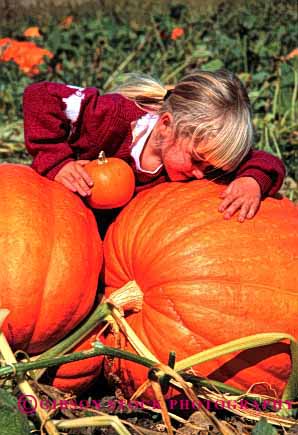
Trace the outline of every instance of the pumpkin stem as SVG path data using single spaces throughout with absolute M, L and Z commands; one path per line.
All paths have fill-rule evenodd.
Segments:
M 45 369 L 67 363 L 79 361 L 98 356 L 103 355 L 111 357 L 125 359 L 142 365 L 150 369 L 155 366 L 155 361 L 142 357 L 130 352 L 103 345 L 100 341 L 91 342 L 91 348 L 87 350 L 73 352 L 66 355 L 51 357 L 33 361 L 29 359 L 29 362 L 22 362 L 8 363 L 0 368 L 0 378 L 6 377 L 12 374 L 16 376 L 22 376 L 26 373 L 34 370 Z
M 105 152 L 104 151 L 100 151 L 98 158 L 98 164 L 106 164 L 108 161 L 105 155 Z
M 139 355 L 152 360 L 158 362 L 158 358 L 149 351 L 130 326 L 124 317 L 124 311 L 139 311 L 142 309 L 143 299 L 143 292 L 135 281 L 129 281 L 122 287 L 112 292 L 108 299 L 104 302 L 111 304 L 113 306 L 112 311 L 112 315 L 121 331 L 128 340 L 132 346 Z
M 119 327 L 124 336 L 125 336 L 133 348 L 137 353 L 139 355 L 146 358 L 156 362 L 159 362 L 155 355 L 151 353 L 147 347 L 143 343 L 137 335 L 133 330 L 126 320 L 121 314 L 118 309 L 114 308 L 112 310 L 112 315 Z
M 128 282 L 120 288 L 112 292 L 108 299 L 104 301 L 109 303 L 119 310 L 122 315 L 123 315 L 125 311 L 132 311 L 137 312 L 142 309 L 143 301 L 143 293 L 137 283 L 133 280 Z

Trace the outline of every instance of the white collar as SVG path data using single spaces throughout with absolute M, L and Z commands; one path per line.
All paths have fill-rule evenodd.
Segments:
M 157 173 L 163 165 L 162 164 L 157 168 L 153 171 L 143 170 L 140 163 L 140 158 L 146 142 L 154 127 L 159 119 L 159 115 L 153 114 L 148 113 L 143 116 L 136 121 L 131 123 L 133 140 L 132 139 L 131 151 L 131 155 L 135 162 L 137 170 L 141 171 L 146 173 L 153 174 Z

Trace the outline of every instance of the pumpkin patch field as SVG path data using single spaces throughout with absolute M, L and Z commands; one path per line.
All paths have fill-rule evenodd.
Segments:
M 3 210 L 1 225 L 1 248 L 4 253 L 1 277 L 1 303 L 2 331 L 0 337 L 0 348 L 4 361 L 0 370 L 2 378 L 19 373 L 16 381 L 21 393 L 40 401 L 36 381 L 59 389 L 46 390 L 52 401 L 70 400 L 62 394 L 81 394 L 102 384 L 101 370 L 108 381 L 113 381 L 125 399 L 160 404 L 167 431 L 172 431 L 164 403 L 172 403 L 185 394 L 185 400 L 200 403 L 199 398 L 216 401 L 244 397 L 281 403 L 280 408 L 295 401 L 297 386 L 295 366 L 297 362 L 296 337 L 298 243 L 298 214 L 296 205 L 287 198 L 269 199 L 263 202 L 257 218 L 241 224 L 236 220 L 226 222 L 216 208 L 223 185 L 204 180 L 181 183 L 165 183 L 137 195 L 122 211 L 109 229 L 102 246 L 91 210 L 75 195 L 55 182 L 44 179 L 24 165 L 4 164 L 0 167 Z M 51 435 L 61 427 L 72 427 L 60 420 L 54 424 L 42 407 L 37 412 L 40 419 L 47 417 L 46 429 Z M 106 292 L 100 303 L 94 299 L 101 266 Z M 223 432 L 226 424 L 207 413 L 204 418 Z M 15 359 L 13 350 L 24 351 L 27 359 Z M 282 423 L 293 425 L 294 421 L 287 414 Z M 278 416 L 271 412 L 270 421 L 278 424 Z M 43 371 L 59 366 L 51 376 Z M 109 405 L 120 400 L 115 396 Z M 30 370 L 29 378 L 21 377 Z M 95 424 L 91 417 L 86 423 Z M 11 185 L 17 180 L 13 191 Z
M 298 49 L 297 2 L 254 1 L 248 2 L 193 1 L 145 2 L 91 0 L 87 2 L 60 0 L 19 4 L 17 0 L 0 7 L 0 378 L 0 435 L 159 435 L 295 435 L 298 427 L 298 186 Z M 94 183 L 90 196 L 82 197 L 57 182 L 40 175 L 30 166 L 32 161 L 24 146 L 22 99 L 27 84 L 49 81 L 98 88 L 101 94 L 110 92 L 125 79 L 125 73 L 140 72 L 158 78 L 169 89 L 183 76 L 198 70 L 213 71 L 224 67 L 234 72 L 246 86 L 252 104 L 255 148 L 267 151 L 283 160 L 288 173 L 278 195 L 262 200 L 256 216 L 239 223 L 237 214 L 227 221 L 218 210 L 225 185 L 224 179 L 166 182 L 136 193 L 134 172 L 123 160 L 101 155 L 84 166 Z

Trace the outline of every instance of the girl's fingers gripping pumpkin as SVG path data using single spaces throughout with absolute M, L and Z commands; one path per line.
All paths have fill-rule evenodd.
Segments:
M 63 166 L 60 171 L 56 174 L 55 180 L 61 183 L 70 190 L 74 192 L 78 192 L 82 196 L 90 195 L 90 188 L 93 184 L 91 177 L 83 167 L 87 163 L 90 161 L 86 160 L 79 160 L 77 161 L 72 161 Z
M 254 216 L 257 212 L 260 206 L 260 200 L 256 200 L 251 204 L 249 212 L 247 214 L 246 218 L 250 219 L 254 217 Z
M 87 185 L 82 178 L 76 178 L 73 182 L 72 184 L 75 189 L 77 190 L 74 190 L 80 194 L 80 195 L 85 197 L 86 196 L 91 194 L 91 191 Z
M 63 176 L 61 177 L 58 178 L 60 179 L 54 179 L 63 185 L 71 191 L 74 192 L 76 192 L 76 188 L 73 185 L 73 181 L 68 178 L 69 177 Z
M 237 198 L 233 200 L 229 206 L 225 211 L 224 216 L 223 214 L 224 219 L 229 219 L 234 215 L 236 211 L 243 207 L 243 199 L 241 198 Z
M 78 160 L 76 163 L 76 169 L 80 176 L 86 183 L 89 187 L 92 187 L 94 183 L 90 175 L 89 174 L 84 168 L 85 165 L 91 161 L 87 160 Z
M 83 196 L 90 195 L 91 193 L 90 187 L 94 186 L 93 185 L 93 182 L 91 177 L 90 176 L 81 164 L 81 161 L 76 161 L 78 162 L 75 162 L 74 170 L 72 173 L 74 180 L 73 184 L 76 188 L 78 193 Z
M 238 220 L 242 222 L 247 218 L 252 218 L 255 214 L 259 206 L 261 199 L 261 190 L 259 185 L 256 180 L 251 177 L 240 177 L 232 182 L 220 196 L 223 200 L 219 207 L 219 212 L 224 212 L 224 218 L 229 219 L 236 211 L 240 209 L 240 212 Z
M 238 218 L 239 223 L 240 222 L 244 222 L 244 221 L 248 216 L 249 213 L 251 209 L 251 205 L 245 202 L 241 206 Z
M 73 192 L 77 192 L 78 193 L 82 196 L 85 196 L 89 193 L 85 190 L 84 186 L 82 186 L 77 178 L 76 178 L 71 174 L 67 174 L 62 177 L 60 182 L 66 187 Z

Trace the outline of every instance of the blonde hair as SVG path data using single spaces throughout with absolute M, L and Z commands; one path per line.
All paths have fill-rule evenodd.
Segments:
M 233 171 L 240 163 L 252 147 L 253 141 L 253 132 L 251 108 L 246 90 L 239 79 L 229 71 L 222 70 L 214 72 L 208 72 L 202 71 L 186 76 L 170 91 L 160 83 L 150 77 L 131 75 L 127 81 L 118 87 L 115 91 L 132 100 L 139 106 L 149 112 L 163 113 L 168 112 L 172 114 L 174 122 L 174 136 L 182 135 L 190 137 L 193 143 L 193 155 L 199 159 L 207 161 L 216 168 L 221 168 L 228 172 Z

